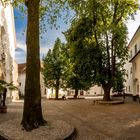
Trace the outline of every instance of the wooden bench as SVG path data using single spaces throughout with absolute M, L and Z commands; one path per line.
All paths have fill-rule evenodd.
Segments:
M 97 102 L 100 100 L 93 100 L 93 104 L 95 105 L 99 103 Z

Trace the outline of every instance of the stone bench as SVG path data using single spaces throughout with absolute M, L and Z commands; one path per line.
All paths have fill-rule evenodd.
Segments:
M 96 97 L 98 98 L 93 98 L 93 102 L 94 106 L 96 103 L 97 105 L 99 101 L 103 100 L 102 96 L 101 98 Z

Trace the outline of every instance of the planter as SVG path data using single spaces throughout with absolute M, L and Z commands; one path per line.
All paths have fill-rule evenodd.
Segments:
M 7 113 L 7 106 L 1 106 L 0 109 L 0 113 Z
M 137 96 L 133 96 L 133 101 L 137 101 Z

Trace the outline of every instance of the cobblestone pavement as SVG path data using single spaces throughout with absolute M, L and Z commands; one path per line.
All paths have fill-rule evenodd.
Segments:
M 133 102 L 129 99 L 126 99 L 126 100 L 125 104 L 115 105 L 93 105 L 93 100 L 91 99 L 79 99 L 57 100 L 51 100 L 43 99 L 42 103 L 44 116 L 47 120 L 47 118 L 63 120 L 77 128 L 79 132 L 77 139 L 78 140 L 139 140 L 140 138 L 140 132 L 139 134 L 140 126 L 140 104 L 137 102 Z M 0 114 L 0 123 L 7 120 L 17 118 L 15 117 L 21 118 L 22 114 L 22 109 L 23 103 L 19 102 L 15 103 L 13 103 L 8 105 L 8 113 L 6 114 Z

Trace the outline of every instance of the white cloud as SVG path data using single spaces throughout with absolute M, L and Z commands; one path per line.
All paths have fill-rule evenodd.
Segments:
M 26 59 L 26 51 L 27 53 L 26 44 L 21 40 L 17 40 L 17 46 L 15 54 L 15 56 L 17 63 L 25 63 Z M 52 47 L 54 44 L 55 43 L 50 41 L 49 44 L 45 43 L 40 45 L 41 46 L 40 49 L 40 56 L 41 58 L 46 55 L 49 49 L 52 48 Z
M 22 39 L 19 40 L 19 38 L 17 38 L 17 43 L 16 41 L 17 46 L 15 54 L 15 56 L 17 63 L 24 63 L 26 60 L 26 46 L 24 40 Z M 18 35 L 17 34 L 17 36 L 18 36 Z M 19 48 L 19 49 L 18 50 L 18 48 Z
M 26 58 L 24 57 L 18 57 L 20 58 L 16 58 L 16 62 L 19 64 L 24 63 L 26 62 Z
M 17 47 L 22 49 L 22 50 L 26 51 L 26 44 L 22 42 L 18 41 L 17 42 Z

